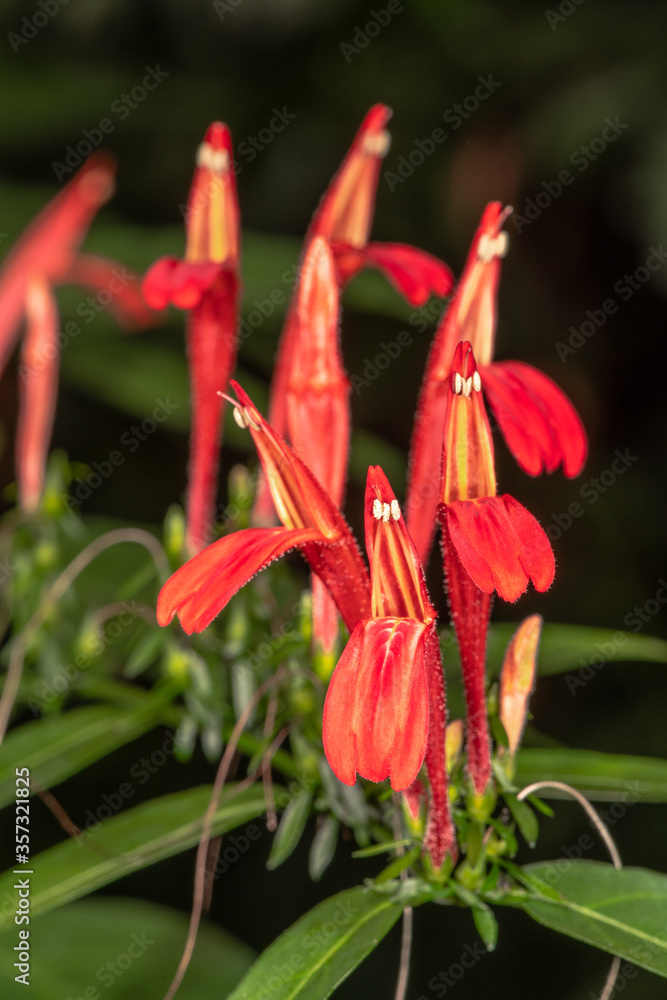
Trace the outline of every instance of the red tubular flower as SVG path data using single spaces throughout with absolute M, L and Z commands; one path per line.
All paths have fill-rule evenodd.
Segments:
M 367 571 L 354 538 L 342 515 L 315 477 L 289 446 L 274 432 L 239 385 L 232 382 L 239 401 L 235 410 L 236 421 L 249 429 L 253 437 L 283 528 L 250 528 L 225 536 L 189 560 L 164 585 L 158 599 L 157 615 L 159 624 L 167 625 L 177 613 L 186 632 L 202 631 L 222 609 L 233 594 L 269 563 L 293 548 L 299 548 L 315 573 L 319 575 L 333 598 L 347 627 L 352 631 L 359 620 L 370 615 L 370 585 Z
M 218 394 L 219 387 L 228 383 L 236 360 L 238 303 L 240 288 L 238 271 L 240 247 L 239 216 L 235 177 L 232 167 L 232 144 L 229 128 L 215 121 L 208 129 L 197 154 L 197 163 L 189 197 L 186 221 L 187 241 L 185 260 L 167 256 L 156 261 L 145 275 L 142 288 L 147 302 L 155 308 L 163 308 L 170 303 L 189 312 L 186 338 L 190 371 L 192 410 L 191 444 L 187 504 L 186 546 L 190 552 L 199 552 L 206 543 L 213 518 L 224 401 Z
M 386 126 L 392 113 L 388 106 L 377 104 L 369 110 L 343 162 L 331 182 L 316 211 L 306 236 L 304 266 L 315 239 L 319 236 L 330 244 L 340 289 L 363 268 L 370 267 L 380 270 L 398 291 L 413 305 L 421 306 L 434 294 L 444 298 L 451 291 L 453 279 L 450 269 L 440 260 L 414 247 L 398 243 L 368 243 L 382 160 L 389 148 L 390 138 Z M 300 291 L 298 286 L 287 315 L 278 351 L 271 389 L 269 420 L 278 433 L 292 435 L 287 416 L 287 393 L 302 340 L 299 335 Z M 257 524 L 271 524 L 273 514 L 266 489 L 260 486 L 253 517 Z M 340 445 L 336 451 L 336 462 L 346 468 L 347 456 Z M 329 349 L 330 356 L 337 356 L 337 328 L 332 334 Z M 323 462 L 328 461 L 330 456 L 324 455 Z
M 381 468 L 369 468 L 365 500 L 366 545 L 371 567 L 371 614 L 357 623 L 332 677 L 325 702 L 323 722 L 323 745 L 332 770 L 346 784 L 353 785 L 357 773 L 376 783 L 390 777 L 394 790 L 405 790 L 414 782 L 426 755 L 430 781 L 431 800 L 425 845 L 438 868 L 448 851 L 453 850 L 454 833 L 449 812 L 445 760 L 445 693 L 435 622 L 436 613 L 429 601 L 421 568 L 395 496 Z
M 490 596 L 495 589 L 504 600 L 514 601 L 524 592 L 530 578 L 538 590 L 545 591 L 552 582 L 555 569 L 553 553 L 546 535 L 533 516 L 510 495 L 497 496 L 491 433 L 481 393 L 482 383 L 470 343 L 464 342 L 456 345 L 450 379 L 450 396 L 445 423 L 440 518 L 442 524 L 444 563 L 451 614 L 459 645 L 468 708 L 468 767 L 476 791 L 483 792 L 491 774 L 485 694 L 485 650 L 490 608 Z
M 372 267 L 381 271 L 400 293 L 414 306 L 423 305 L 431 295 L 446 296 L 452 288 L 453 278 L 450 269 L 436 258 L 414 247 L 398 243 L 368 243 L 372 222 L 382 160 L 389 148 L 390 136 L 385 128 L 393 112 L 386 105 L 377 104 L 369 110 L 347 154 L 314 215 L 307 239 L 319 235 L 325 237 L 332 245 L 341 285 L 345 284 L 364 267 Z
M 475 235 L 461 279 L 436 331 L 420 395 L 412 442 L 406 516 L 422 562 L 427 561 L 435 529 L 438 472 L 444 424 L 448 405 L 450 373 L 456 345 L 464 340 L 471 343 L 483 382 L 485 395 L 508 446 L 522 468 L 531 475 L 553 471 L 562 463 L 565 476 L 572 477 L 580 473 L 586 457 L 587 443 L 582 423 L 570 401 L 547 376 L 528 365 L 517 362 L 492 363 L 497 313 L 496 304 L 501 259 L 506 253 L 508 240 L 502 226 L 511 209 L 503 209 L 500 203 L 492 202 L 486 207 Z
M 109 298 L 107 307 L 123 325 L 130 327 L 146 326 L 153 322 L 154 316 L 132 284 L 136 277 L 130 270 L 112 260 L 78 252 L 78 248 L 96 212 L 113 194 L 115 163 L 108 155 L 95 154 L 34 220 L 7 256 L 0 271 L 0 373 L 4 369 L 25 318 L 27 333 L 19 370 L 22 382 L 17 451 L 17 473 L 20 502 L 25 510 L 35 510 L 42 493 L 45 463 L 52 429 L 58 374 L 58 315 L 51 289 L 63 283 L 80 284 L 96 293 L 103 291 Z

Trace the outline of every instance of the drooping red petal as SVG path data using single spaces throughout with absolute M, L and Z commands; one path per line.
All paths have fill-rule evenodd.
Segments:
M 140 277 L 131 269 L 112 259 L 90 254 L 78 253 L 75 257 L 66 277 L 68 283 L 83 285 L 92 293 L 96 304 L 108 310 L 115 318 L 120 325 L 129 329 L 141 329 L 154 324 L 156 317 L 154 311 L 148 308 L 140 287 Z
M 416 307 L 422 306 L 433 296 L 444 298 L 451 292 L 454 282 L 453 274 L 447 265 L 432 255 L 415 247 L 400 243 L 368 243 L 363 252 L 363 266 L 377 268 L 410 304 Z M 342 252 L 337 258 L 338 265 L 344 272 L 345 260 Z
M 346 785 L 354 784 L 356 773 L 376 783 L 390 776 L 392 788 L 399 790 L 407 788 L 415 779 L 423 761 L 426 748 L 429 718 L 428 689 L 424 660 L 424 648 L 427 626 L 412 619 L 383 618 L 362 621 L 356 626 L 335 670 L 327 693 L 323 722 L 323 738 L 325 753 L 334 772 Z
M 19 366 L 20 384 L 20 407 L 17 434 L 17 475 L 20 505 L 26 511 L 34 511 L 38 506 L 43 489 L 45 468 L 54 420 L 59 369 L 58 320 L 57 304 L 46 281 L 35 279 L 28 285 L 26 307 L 27 327 Z
M 530 578 L 539 592 L 548 589 L 553 579 L 555 568 L 554 556 L 548 538 L 534 517 L 512 497 L 506 495 L 467 501 L 456 501 L 446 506 L 446 526 L 457 554 L 474 583 L 488 595 L 495 589 L 504 600 L 514 602 L 525 590 Z
M 587 455 L 587 438 L 582 422 L 572 404 L 559 387 L 544 373 L 522 362 L 508 361 L 493 364 L 483 369 L 484 390 L 508 446 L 523 469 L 531 475 L 537 475 L 544 469 L 551 473 L 562 463 L 565 475 L 572 478 L 581 472 Z
M 237 344 L 238 284 L 234 274 L 225 270 L 214 285 L 203 295 L 198 305 L 189 313 L 186 338 L 191 389 L 192 413 L 188 476 L 186 545 L 189 552 L 194 553 L 200 550 L 212 537 L 220 449 L 222 441 L 222 420 L 225 402 L 219 393 L 227 385 L 235 365 Z
M 290 530 L 283 528 L 256 529 L 251 528 L 237 531 L 218 540 L 193 557 L 173 574 L 160 590 L 157 606 L 157 621 L 162 626 L 168 625 L 176 613 L 186 634 L 203 631 L 220 612 L 234 594 L 257 573 L 290 550 L 321 539 L 320 533 L 313 529 Z
M 3 369 L 12 350 L 24 310 L 28 284 L 35 276 L 41 277 L 52 286 L 63 281 L 72 263 L 75 253 L 99 207 L 111 197 L 114 185 L 115 161 L 107 154 L 97 153 L 90 157 L 74 177 L 31 223 L 4 260 L 0 275 L 0 373 Z
M 175 257 L 166 256 L 159 259 L 149 268 L 143 279 L 141 289 L 145 300 L 152 309 L 164 309 L 169 303 L 181 309 L 189 310 L 199 305 L 204 294 L 220 279 L 229 274 L 229 270 L 225 265 L 214 262 L 191 263 Z

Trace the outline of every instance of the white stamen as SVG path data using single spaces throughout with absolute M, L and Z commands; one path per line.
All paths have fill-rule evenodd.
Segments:
M 454 383 L 453 390 L 456 395 L 461 395 L 462 391 L 463 384 L 463 380 L 461 376 L 458 372 L 454 372 Z
M 233 411 L 233 415 L 234 419 L 238 426 L 244 429 L 248 427 L 244 413 L 239 407 L 234 407 Z
M 397 500 L 393 499 L 390 505 L 390 509 L 391 515 L 394 521 L 400 520 L 401 516 L 401 512 L 400 507 Z
M 368 156 L 383 158 L 387 153 L 389 149 L 391 140 L 390 134 L 386 129 L 378 133 L 372 133 L 365 137 L 362 148 L 363 153 Z
M 244 429 L 250 427 L 257 431 L 261 431 L 261 425 L 254 420 L 251 416 L 248 407 L 243 407 L 235 406 L 233 410 L 234 419 L 238 426 Z
M 501 231 L 497 236 L 491 237 L 486 233 L 482 234 L 479 241 L 477 251 L 478 259 L 486 263 L 491 262 L 496 257 L 501 258 L 505 256 L 507 252 L 509 243 L 508 235 L 506 231 Z
M 383 514 L 383 503 L 378 499 L 373 500 L 373 515 L 375 519 L 380 520 Z
M 476 370 L 472 377 L 472 381 L 473 389 L 478 392 L 481 391 L 481 379 L 478 371 Z
M 472 387 L 472 376 L 470 376 L 466 379 L 462 380 L 463 384 L 462 386 L 463 394 L 465 398 L 470 398 Z
M 204 142 L 199 146 L 196 158 L 197 166 L 201 168 L 206 168 L 215 174 L 222 175 L 229 169 L 229 164 L 230 160 L 228 151 L 223 149 L 216 150 L 208 143 Z

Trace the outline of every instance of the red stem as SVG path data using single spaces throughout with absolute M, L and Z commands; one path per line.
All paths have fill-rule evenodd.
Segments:
M 461 563 L 452 542 L 445 522 L 442 527 L 442 543 L 444 563 L 451 617 L 458 642 L 466 697 L 467 717 L 466 737 L 468 770 L 476 792 L 483 794 L 491 776 L 491 766 L 485 683 L 485 664 L 487 635 L 491 609 L 491 596 L 480 590 L 472 580 Z
M 448 852 L 455 861 L 457 853 L 455 831 L 451 816 L 449 805 L 446 765 L 445 734 L 446 726 L 446 703 L 445 686 L 437 634 L 434 628 L 427 634 L 425 660 L 429 694 L 429 730 L 426 754 L 426 765 L 429 778 L 430 794 L 427 827 L 424 842 L 425 847 L 429 852 L 435 869 L 441 867 Z

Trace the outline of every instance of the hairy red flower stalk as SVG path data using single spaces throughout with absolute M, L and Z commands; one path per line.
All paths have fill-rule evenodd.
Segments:
M 421 390 L 412 438 L 406 516 L 422 562 L 426 564 L 434 536 L 437 505 L 436 481 L 448 404 L 450 371 L 457 343 L 470 341 L 478 364 L 486 397 L 508 446 L 522 468 L 531 475 L 553 471 L 561 464 L 567 477 L 578 475 L 584 464 L 587 448 L 586 436 L 581 421 L 569 400 L 547 376 L 528 365 L 516 362 L 493 363 L 497 314 L 497 292 L 502 258 L 507 250 L 508 240 L 502 226 L 511 209 L 503 209 L 499 202 L 491 202 L 486 208 L 474 237 L 462 276 L 436 331 Z
M 481 394 L 482 382 L 469 342 L 460 342 L 455 349 L 450 378 L 450 392 L 445 425 L 440 508 L 439 515 L 442 524 L 444 565 L 451 614 L 459 645 L 468 711 L 467 736 L 469 774 L 476 791 L 482 794 L 491 775 L 491 769 L 485 691 L 485 651 L 490 609 L 490 596 L 495 589 L 504 600 L 514 601 L 524 592 L 530 578 L 538 590 L 545 591 L 552 583 L 555 567 L 553 553 L 545 533 L 531 514 L 509 495 L 497 496 L 491 433 Z
M 456 835 L 449 804 L 446 751 L 446 699 L 444 677 L 437 633 L 434 628 L 427 637 L 425 659 L 429 696 L 429 728 L 425 759 L 429 780 L 429 802 L 427 823 L 423 848 L 429 852 L 433 865 L 437 869 L 441 868 L 448 853 L 456 861 L 457 854 Z
M 186 217 L 187 242 L 185 260 L 165 256 L 155 262 L 144 277 L 143 292 L 147 302 L 155 308 L 163 308 L 170 303 L 189 312 L 186 337 L 190 374 L 192 409 L 191 441 L 187 501 L 186 547 L 191 554 L 200 551 L 209 539 L 213 524 L 224 401 L 218 391 L 228 383 L 236 361 L 239 284 L 240 222 L 230 132 L 226 125 L 215 121 L 208 129 L 197 153 L 197 163 L 189 196 Z
M 25 510 L 33 510 L 39 502 L 43 485 L 45 463 L 51 436 L 57 388 L 58 368 L 58 314 L 51 290 L 62 283 L 77 283 L 96 293 L 95 309 L 108 308 L 125 327 L 138 327 L 150 325 L 155 318 L 133 285 L 138 277 L 129 269 L 112 260 L 79 252 L 79 247 L 96 212 L 110 198 L 114 188 L 115 163 L 111 157 L 100 153 L 92 156 L 64 188 L 33 221 L 8 254 L 0 270 L 0 373 L 4 368 L 20 332 L 22 321 L 26 320 L 26 342 L 20 360 L 21 394 L 17 449 L 17 473 L 20 501 Z

